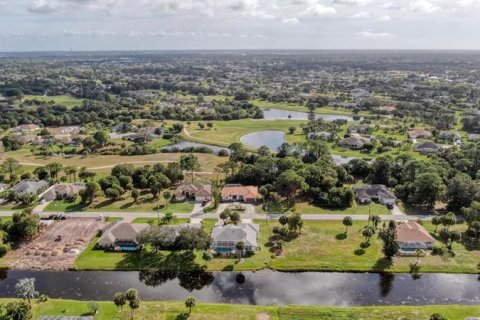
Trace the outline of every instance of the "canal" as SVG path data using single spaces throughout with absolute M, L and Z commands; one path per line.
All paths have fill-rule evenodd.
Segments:
M 311 272 L 288 273 L 266 270 L 255 272 L 198 272 L 194 273 L 164 272 L 77 272 L 69 271 L 63 272 L 17 271 L 2 271 L 0 279 L 0 297 L 15 297 L 14 286 L 19 278 L 30 277 L 36 278 L 36 287 L 39 292 L 54 298 L 89 300 L 111 300 L 114 294 L 132 287 L 138 289 L 143 300 L 182 300 L 192 295 L 202 302 L 263 305 L 288 304 L 344 306 L 399 305 L 480 304 L 480 282 L 477 275 L 453 274 L 425 274 L 416 280 L 409 274 L 343 273 Z

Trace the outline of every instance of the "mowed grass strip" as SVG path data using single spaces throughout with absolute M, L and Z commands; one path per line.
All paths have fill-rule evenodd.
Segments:
M 363 307 L 337 307 L 315 306 L 261 306 L 247 305 L 209 304 L 198 301 L 188 319 L 199 320 L 222 320 L 226 319 L 241 320 L 256 320 L 260 319 L 281 320 L 315 320 L 319 319 L 326 320 L 355 320 L 364 319 L 375 320 L 394 319 L 417 320 L 429 320 L 431 313 L 439 313 L 451 320 L 462 320 L 467 317 L 472 317 L 480 315 L 480 306 L 461 306 L 457 305 L 447 306 L 385 306 Z M 141 301 L 140 308 L 136 310 L 134 319 L 150 320 L 163 319 L 186 319 L 187 309 L 182 301 Z M 88 301 L 50 299 L 45 302 L 33 301 L 32 306 L 33 319 L 38 319 L 41 315 L 74 316 L 89 315 Z M 123 307 L 123 312 L 110 301 L 98 301 L 99 308 L 95 320 L 127 319 L 132 315 L 128 306 Z M 0 304 L 5 303 L 14 299 L 0 299 Z
M 45 96 L 29 95 L 25 95 L 22 100 L 37 100 L 45 102 L 55 101 L 55 104 L 67 106 L 68 107 L 79 106 L 83 103 L 82 102 L 84 99 L 77 98 L 70 95 Z

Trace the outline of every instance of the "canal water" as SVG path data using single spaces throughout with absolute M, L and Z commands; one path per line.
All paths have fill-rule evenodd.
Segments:
M 0 297 L 15 297 L 14 287 L 19 278 L 32 277 L 36 279 L 36 290 L 53 298 L 88 300 L 111 300 L 116 292 L 137 288 L 143 300 L 182 300 L 192 295 L 202 302 L 262 305 L 289 304 L 345 306 L 396 305 L 480 304 L 480 282 L 477 275 L 453 274 L 425 274 L 415 281 L 410 274 L 342 273 L 312 272 L 289 273 L 265 270 L 256 272 L 207 272 L 189 273 L 167 272 L 102 272 L 92 271 L 86 272 L 2 271 L 0 279 Z

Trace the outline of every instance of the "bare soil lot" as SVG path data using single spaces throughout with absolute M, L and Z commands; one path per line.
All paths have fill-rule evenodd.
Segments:
M 9 253 L 7 258 L 10 262 L 9 267 L 13 269 L 57 270 L 67 270 L 73 268 L 74 261 L 80 252 L 84 250 L 99 229 L 103 226 L 104 222 L 93 219 L 75 219 L 74 218 L 61 221 L 56 221 L 45 227 L 39 237 L 25 244 L 20 248 Z

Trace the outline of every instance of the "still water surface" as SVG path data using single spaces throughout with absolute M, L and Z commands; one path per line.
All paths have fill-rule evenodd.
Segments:
M 125 290 L 132 287 L 137 288 L 143 300 L 182 300 L 191 295 L 204 302 L 267 305 L 278 304 L 329 305 L 336 306 L 377 305 L 480 304 L 480 282 L 477 275 L 449 274 L 424 274 L 416 281 L 408 274 L 342 273 L 310 272 L 288 273 L 264 270 L 257 272 L 203 272 L 197 273 L 157 272 L 71 272 L 3 271 L 0 280 L 0 297 L 14 297 L 14 285 L 18 279 L 25 277 L 36 277 L 36 286 L 38 291 L 54 298 L 89 300 L 110 300 L 116 292 Z

